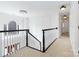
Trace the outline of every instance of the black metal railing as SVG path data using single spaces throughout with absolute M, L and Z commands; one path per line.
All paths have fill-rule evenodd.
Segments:
M 21 30 L 6 30 L 6 31 L 0 31 L 0 33 L 3 33 L 4 35 L 3 37 L 4 37 L 4 45 L 5 45 L 5 36 L 10 36 L 10 37 L 15 35 L 19 35 L 20 33 L 17 34 L 17 33 L 14 34 L 11 34 L 15 32 L 24 32 L 23 34 L 21 33 L 22 36 L 25 33 L 25 36 L 24 37 L 25 37 L 25 42 L 26 44 L 25 44 L 25 47 L 28 47 L 38 51 L 37 50 L 41 52 L 45 52 L 52 45 L 53 42 L 55 42 L 55 40 L 47 46 L 47 48 L 45 44 L 46 43 L 46 36 L 45 35 L 45 33 L 59 28 L 56 27 L 56 28 L 50 28 L 50 29 L 42 29 L 43 32 L 43 41 L 42 44 L 41 44 L 41 41 L 38 40 L 33 34 L 29 32 L 29 29 L 21 29 Z M 21 44 L 20 43 L 16 43 L 16 45 L 19 45 L 19 48 Z M 6 48 L 9 49 L 9 46 L 4 46 L 4 48 Z M 10 48 L 12 48 L 12 46 L 14 46 L 14 44 L 13 45 L 12 44 Z M 5 56 L 5 49 L 4 49 L 4 56 Z M 13 40 L 13 38 L 10 38 L 10 40 L 12 39 Z M 35 42 L 34 41 L 31 41 L 31 40 L 35 40 Z M 7 40 L 9 40 L 8 37 Z M 4 33 L 6 33 L 6 35 Z M 50 36 L 49 34 L 48 36 Z M 31 38 L 28 38 L 31 37 Z M 23 38 L 22 39 L 23 40 Z M 32 39 L 30 40 L 30 39 Z M 32 46 L 32 45 L 34 45 Z M 43 45 L 41 46 L 41 45 Z M 10 33 L 10 34 L 9 33 Z M 50 34 L 50 33 L 49 33 Z M 9 35 L 8 35 L 9 34 Z M 20 37 L 20 36 L 19 36 Z M 8 41 L 7 41 L 8 42 Z M 8 44 L 7 44 L 8 45 Z M 42 47 L 43 47 L 43 48 Z M 17 50 L 17 49 L 16 49 Z M 8 55 L 8 54 L 7 54 Z
M 45 32 L 53 30 L 58 29 L 57 26 L 56 28 L 52 28 L 46 29 L 42 29 L 43 35 L 43 52 L 45 52 L 53 43 L 54 41 L 55 43 L 55 39 L 52 43 L 48 44 L 50 45 L 46 48 L 45 42 L 46 44 L 46 37 L 45 39 L 46 35 L 45 37 Z M 50 37 L 50 36 L 49 35 L 49 37 Z
M 28 38 L 28 35 L 27 37 L 29 30 L 30 29 L 23 29 L 19 30 L 10 30 L 0 31 L 0 35 L 1 33 L 2 35 L 1 39 L 3 40 L 2 44 L 3 46 L 2 47 L 4 48 L 3 55 L 4 56 L 8 55 L 14 52 L 12 52 L 12 48 L 14 48 L 15 44 L 17 46 L 18 44 L 20 49 L 20 41 L 19 43 L 15 43 L 14 45 L 13 39 L 14 41 L 13 37 L 14 39 L 14 35 L 16 36 L 16 35 L 20 35 L 18 34 L 16 32 L 24 32 L 25 34 L 25 39 L 26 43 L 25 46 L 29 45 L 28 44 L 28 40 L 27 42 Z M 5 52 L 6 48 L 7 50 L 7 55 Z M 21 39 L 19 38 L 17 37 L 17 39 Z M 16 47 L 15 50 L 17 50 Z M 15 34 L 14 34 L 14 32 L 15 32 Z M 6 36 L 5 34 L 6 32 Z
M 51 30 L 58 29 L 57 26 L 56 28 L 52 28 L 46 29 L 42 29 L 42 31 L 47 31 Z
M 38 50 L 38 51 L 41 51 L 41 41 L 38 40 L 32 33 L 28 32 L 28 35 L 29 35 L 36 40 L 35 42 L 30 43 L 33 45 L 33 43 L 36 43 L 36 41 L 40 43 L 38 45 L 37 44 L 35 44 L 34 46 L 29 45 L 29 40 L 28 40 L 28 47 L 32 48 L 32 49 Z M 39 48 L 36 48 L 35 45 L 39 46 Z M 32 39 L 31 41 L 34 40 Z M 29 37 L 29 36 L 28 37 Z M 30 39 L 30 38 L 29 38 Z
M 28 47 L 34 49 L 35 50 L 41 51 L 41 42 L 33 35 L 29 31 L 29 29 L 21 29 L 21 30 L 6 30 L 6 31 L 0 31 L 0 33 L 3 33 L 4 34 L 3 36 L 1 39 L 4 37 L 4 41 L 3 44 L 4 44 L 3 48 L 4 47 L 4 55 L 3 56 L 6 56 L 12 53 L 9 53 L 9 51 L 7 51 L 8 53 L 7 54 L 5 54 L 5 49 L 9 49 L 10 46 L 10 50 L 11 50 L 12 47 L 13 46 L 15 45 L 10 42 L 11 44 L 8 46 L 8 41 L 10 40 L 11 41 L 12 40 L 13 41 L 13 38 L 11 37 L 21 34 L 22 35 L 25 34 L 24 38 L 25 37 L 26 43 L 24 47 Z M 29 42 L 30 41 L 29 35 L 33 38 L 32 40 L 36 40 L 40 44 L 38 45 L 39 46 L 39 49 L 28 44 L 33 44 L 33 43 L 36 43 L 33 41 L 31 43 Z M 10 37 L 10 39 L 7 38 L 7 46 L 5 46 L 5 38 L 6 36 Z M 16 43 L 16 45 L 19 45 L 19 48 L 21 44 L 20 44 L 20 42 L 19 43 Z M 18 34 L 16 32 L 24 32 L 24 33 L 19 33 Z M 15 32 L 15 34 L 11 34 Z M 23 38 L 21 40 L 23 40 Z M 19 39 L 19 38 L 16 38 Z M 37 44 L 34 44 L 37 45 Z M 8 35 L 8 34 L 10 34 Z M 16 50 L 18 50 L 16 49 Z M 6 34 L 5 34 L 6 33 Z M 20 36 L 19 36 L 20 37 Z M 11 51 L 10 51 L 11 52 Z M 13 53 L 13 52 L 12 52 Z M 8 54 L 9 53 L 9 54 Z

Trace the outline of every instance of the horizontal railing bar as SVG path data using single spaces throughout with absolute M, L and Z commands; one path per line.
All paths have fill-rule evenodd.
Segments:
M 5 30 L 0 31 L 0 33 L 5 32 L 11 32 L 22 31 L 29 31 L 29 29 L 21 29 L 19 30 L 7 30 L 3 31 Z
M 28 32 L 31 36 L 35 38 L 37 41 L 41 43 L 36 37 L 29 32 Z
M 54 28 L 52 28 L 46 29 L 42 29 L 42 31 L 47 31 L 51 30 L 58 29 L 58 27 Z

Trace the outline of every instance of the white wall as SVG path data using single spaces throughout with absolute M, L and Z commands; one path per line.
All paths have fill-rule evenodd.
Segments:
M 35 36 L 41 41 L 42 41 L 42 29 L 45 28 L 50 28 L 50 26 L 48 26 L 50 23 L 50 16 L 46 16 L 46 15 L 41 16 L 41 13 L 40 16 L 34 16 L 30 18 L 30 32 Z
M 45 13 L 43 9 L 40 14 L 38 11 L 34 16 L 32 14 L 30 17 L 29 21 L 30 23 L 29 24 L 30 28 L 29 26 L 30 30 L 30 32 L 41 41 L 42 41 L 42 29 L 45 29 L 58 27 L 58 9 L 54 7 L 53 6 L 51 10 L 47 10 Z M 56 35 L 57 33 L 58 33 L 57 31 Z M 58 36 L 59 35 L 57 35 L 57 36 Z
M 78 22 L 79 18 L 79 7 L 78 2 L 71 2 L 70 15 L 70 38 L 73 50 L 75 56 L 79 55 L 78 54 L 79 46 L 79 28 L 78 30 L 79 20 Z

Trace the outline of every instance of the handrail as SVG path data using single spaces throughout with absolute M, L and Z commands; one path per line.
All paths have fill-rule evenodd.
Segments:
M 37 50 L 41 52 L 41 41 L 40 41 L 33 35 L 29 32 L 29 29 L 22 29 L 18 30 L 1 30 L 0 33 L 13 32 L 21 31 L 25 31 L 26 33 L 26 46 L 35 50 Z M 28 41 L 28 34 L 32 36 L 37 42 L 39 42 L 40 49 L 39 49 L 29 46 Z M 4 54 L 4 56 L 5 56 L 5 55 Z
M 0 33 L 3 32 L 11 32 L 22 31 L 29 31 L 29 29 L 21 29 L 19 30 L 4 30 L 0 31 Z
M 1 31 L 0 30 L 0 34 L 2 32 L 11 32 L 22 31 L 28 31 L 28 33 L 38 41 L 40 42 L 36 37 L 29 32 L 29 29 L 21 29 L 19 30 L 7 30 L 3 31 L 5 30 Z
M 40 43 L 40 51 L 41 49 L 41 41 L 40 41 L 33 35 L 29 32 L 28 33 Z
M 58 29 L 58 27 L 54 28 L 52 28 L 46 29 L 42 29 L 43 35 L 43 52 L 44 52 L 48 49 L 45 49 L 45 31 L 54 30 L 54 29 Z
M 46 29 L 42 29 L 42 31 L 47 31 L 51 30 L 58 29 L 58 27 L 54 28 L 52 28 Z

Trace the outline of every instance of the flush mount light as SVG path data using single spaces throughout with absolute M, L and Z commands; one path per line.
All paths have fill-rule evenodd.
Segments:
M 65 19 L 67 19 L 67 16 L 62 17 Z
M 23 13 L 27 13 L 27 11 L 25 10 L 20 10 L 19 12 Z
M 63 4 L 60 8 L 61 10 L 65 10 L 66 8 L 65 4 L 64 6 Z
M 65 20 L 67 20 L 68 16 L 67 18 L 67 15 L 64 15 L 63 18 Z

